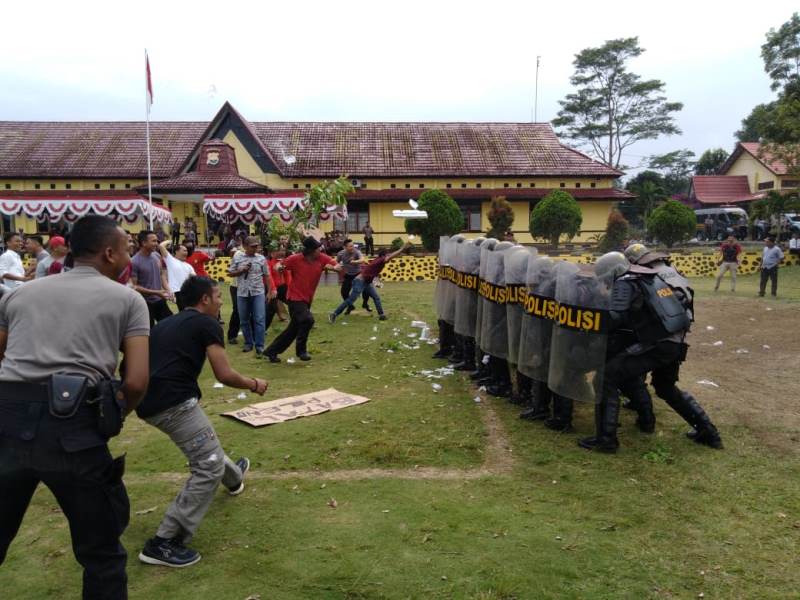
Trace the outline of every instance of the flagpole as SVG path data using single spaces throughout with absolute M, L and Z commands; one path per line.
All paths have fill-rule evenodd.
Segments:
M 150 208 L 149 228 L 153 231 L 153 215 L 154 211 L 153 207 L 152 190 L 151 165 L 150 144 L 149 126 L 150 104 L 150 95 L 149 88 L 150 84 L 149 75 L 149 63 L 146 49 L 145 48 L 146 70 L 146 84 L 145 88 L 146 102 L 146 141 L 147 163 L 148 191 L 148 197 Z

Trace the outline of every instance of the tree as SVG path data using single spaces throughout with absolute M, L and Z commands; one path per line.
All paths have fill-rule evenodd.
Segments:
M 795 12 L 790 19 L 777 30 L 772 27 L 766 35 L 767 41 L 761 46 L 761 55 L 764 62 L 764 69 L 772 80 L 771 89 L 776 92 L 788 84 L 794 82 L 800 82 L 800 16 Z
M 605 232 L 601 237 L 598 247 L 601 252 L 606 252 L 620 249 L 625 241 L 629 236 L 629 223 L 619 210 L 612 210 L 609 215 Z
M 695 164 L 694 171 L 696 175 L 716 175 L 729 156 L 727 151 L 721 148 L 708 149 L 704 152 Z
M 506 231 L 510 229 L 514 220 L 514 216 L 512 207 L 505 197 L 500 196 L 492 198 L 487 216 L 490 223 L 491 227 L 487 233 L 487 237 L 491 237 L 497 239 L 502 240 Z
M 430 251 L 435 251 L 439 249 L 439 237 L 446 235 L 453 235 L 462 231 L 464 224 L 464 218 L 460 209 L 454 200 L 441 190 L 427 190 L 420 195 L 418 203 L 419 210 L 427 211 L 427 219 L 414 220 L 410 219 L 405 219 L 405 228 L 407 233 L 421 236 L 424 248 Z
M 696 232 L 696 217 L 694 211 L 680 202 L 673 200 L 668 200 L 653 211 L 647 222 L 648 232 L 669 248 L 676 243 L 690 239 Z
M 638 196 L 633 200 L 625 202 L 624 210 L 632 219 L 645 225 L 649 216 L 658 203 L 666 199 L 668 195 L 665 189 L 666 185 L 664 176 L 652 170 L 644 170 L 627 182 L 626 189 Z
M 736 131 L 734 135 L 739 142 L 759 142 L 765 135 L 766 128 L 771 118 L 771 113 L 775 110 L 776 102 L 757 105 L 746 118 L 742 120 L 742 129 Z
M 597 48 L 587 48 L 578 53 L 573 63 L 576 70 L 569 81 L 578 89 L 560 102 L 562 108 L 553 122 L 554 126 L 562 128 L 559 135 L 591 147 L 597 156 L 607 165 L 616 169 L 620 167 L 623 150 L 638 141 L 680 133 L 672 114 L 682 109 L 683 105 L 677 102 L 668 102 L 663 94 L 665 84 L 658 80 L 642 80 L 640 76 L 628 71 L 625 62 L 642 54 L 644 50 L 638 45 L 638 37 L 611 40 Z
M 694 171 L 695 162 L 692 160 L 695 156 L 694 152 L 686 149 L 678 150 L 662 155 L 654 155 L 649 157 L 648 167 L 657 171 L 662 171 L 664 174 L 664 192 L 669 196 L 681 193 L 686 193 L 688 190 L 691 176 Z
M 548 240 L 555 250 L 557 248 L 560 237 L 565 234 L 570 239 L 579 233 L 582 222 L 582 215 L 579 205 L 569 193 L 561 190 L 553 190 L 538 203 L 531 212 L 529 229 L 531 234 L 535 238 L 540 238 Z

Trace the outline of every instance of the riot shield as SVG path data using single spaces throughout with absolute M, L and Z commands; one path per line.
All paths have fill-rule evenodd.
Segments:
M 505 264 L 506 308 L 508 351 L 507 361 L 515 365 L 519 363 L 519 357 L 520 333 L 525 300 L 527 293 L 526 279 L 527 267 L 530 257 L 537 254 L 536 248 L 516 247 L 506 252 L 504 260 Z
M 474 329 L 475 333 L 476 347 L 481 348 L 480 344 L 483 331 L 482 326 L 483 314 L 488 301 L 483 295 L 486 270 L 488 266 L 488 258 L 491 253 L 498 242 L 495 238 L 488 238 L 480 245 L 480 256 L 478 286 L 478 294 L 476 310 L 476 317 Z
M 457 278 L 457 269 L 459 257 L 465 238 L 460 234 L 451 237 L 447 244 L 446 260 L 448 268 L 446 274 L 447 275 L 446 284 L 443 289 L 443 310 L 441 318 L 452 326 L 455 321 L 455 302 L 457 287 L 455 281 Z
M 481 324 L 482 329 L 480 347 L 486 353 L 501 359 L 506 359 L 508 354 L 508 336 L 506 312 L 505 263 L 505 256 L 515 245 L 510 242 L 500 242 L 495 246 L 493 251 L 488 254 L 486 271 L 483 284 L 483 296 L 487 301 L 484 305 Z
M 449 236 L 440 236 L 438 256 L 438 275 L 434 295 L 434 307 L 436 311 L 437 318 L 442 319 L 444 308 L 444 295 L 445 285 L 444 285 L 446 270 L 446 262 L 445 255 Z
M 467 337 L 474 338 L 478 299 L 478 277 L 480 265 L 480 248 L 485 238 L 478 238 L 474 240 L 469 240 L 461 245 L 461 253 L 459 257 L 459 268 L 456 298 L 455 322 L 454 327 L 456 334 Z
M 556 272 L 556 303 L 550 313 L 553 319 L 548 386 L 554 393 L 577 401 L 599 402 L 602 396 L 602 387 L 607 348 L 610 290 L 607 282 L 596 277 L 593 266 L 564 263 L 558 265 Z
M 553 320 L 547 317 L 548 306 L 555 302 L 556 279 L 555 274 L 557 263 L 548 257 L 532 256 L 528 262 L 526 277 L 527 292 L 521 324 L 518 370 L 528 377 L 536 381 L 547 382 L 549 370 L 551 334 Z

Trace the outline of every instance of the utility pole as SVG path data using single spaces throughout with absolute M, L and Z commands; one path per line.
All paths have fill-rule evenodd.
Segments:
M 541 56 L 536 56 L 536 65 L 535 88 L 534 113 L 533 122 L 537 122 L 538 118 L 538 81 L 540 61 Z

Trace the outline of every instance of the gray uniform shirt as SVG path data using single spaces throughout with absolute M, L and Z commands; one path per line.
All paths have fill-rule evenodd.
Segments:
M 104 377 L 112 377 L 117 367 L 118 355 L 124 338 L 149 335 L 149 318 L 147 306 L 142 296 L 131 289 L 104 276 L 92 267 L 79 266 L 66 273 L 33 281 L 0 298 L 0 329 L 8 332 L 7 348 L 0 367 L 0 381 L 26 381 L 42 379 L 56 373 L 74 373 L 86 375 L 94 382 Z
M 353 253 L 348 253 L 345 249 L 339 252 L 336 257 L 337 262 L 343 266 L 343 269 L 346 275 L 356 276 L 360 273 L 361 265 L 353 262 L 354 261 L 360 261 L 362 258 L 360 251 L 354 249 Z
M 52 263 L 53 259 L 48 252 L 43 250 L 40 254 L 37 255 L 37 265 L 35 274 L 35 278 L 42 278 L 47 276 L 49 267 Z

